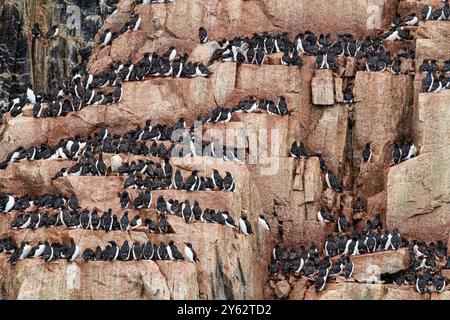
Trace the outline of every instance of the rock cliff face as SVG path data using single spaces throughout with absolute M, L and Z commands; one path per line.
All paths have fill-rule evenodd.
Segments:
M 25 92 L 28 83 L 38 92 L 47 92 L 53 90 L 68 78 L 73 67 L 81 63 L 89 57 L 89 52 L 98 29 L 103 25 L 104 20 L 116 7 L 118 0 L 94 1 L 66 0 L 5 0 L 0 2 L 1 23 L 0 28 L 0 55 L 2 62 L 0 69 L 0 99 L 14 97 L 19 93 Z M 54 25 L 58 25 L 60 32 L 57 40 L 45 39 L 45 33 Z M 41 38 L 34 39 L 31 32 L 35 23 L 39 23 L 42 34 Z
M 112 134 L 122 134 L 145 124 L 146 119 L 165 124 L 172 124 L 183 115 L 189 125 L 199 116 L 205 116 L 218 106 L 231 106 L 250 95 L 258 99 L 285 96 L 291 112 L 289 117 L 270 116 L 262 113 L 234 114 L 227 125 L 210 125 L 218 133 L 230 128 L 242 130 L 247 135 L 246 148 L 258 150 L 258 159 L 247 159 L 246 164 L 226 163 L 205 157 L 173 158 L 172 165 L 186 173 L 195 169 L 208 176 L 214 168 L 233 174 L 237 190 L 233 193 L 216 191 L 188 193 L 183 191 L 165 190 L 154 192 L 154 200 L 160 193 L 173 199 L 198 201 L 206 207 L 227 211 L 238 220 L 243 210 L 247 211 L 255 233 L 250 237 L 221 225 L 200 223 L 185 224 L 180 217 L 169 216 L 173 234 L 149 234 L 141 230 L 111 232 L 62 229 L 12 230 L 8 227 L 18 213 L 0 215 L 0 238 L 11 236 L 14 240 L 67 242 L 71 236 L 81 248 L 104 247 L 108 241 L 160 241 L 191 242 L 200 257 L 200 262 L 147 261 L 68 263 L 62 260 L 48 263 L 30 258 L 11 266 L 5 255 L 0 255 L 0 299 L 137 299 L 444 299 L 448 293 L 420 295 L 411 288 L 365 283 L 367 267 L 376 264 L 382 267 L 380 274 L 398 272 L 409 267 L 407 250 L 355 257 L 354 281 L 336 281 L 320 294 L 304 278 L 284 277 L 270 280 L 266 270 L 276 243 L 290 247 L 315 243 L 321 251 L 327 234 L 337 231 L 336 226 L 318 222 L 316 212 L 325 206 L 335 218 L 340 211 L 358 227 L 379 213 L 389 229 L 398 227 L 403 235 L 425 240 L 450 242 L 450 90 L 439 93 L 420 93 L 421 75 L 412 68 L 401 74 L 361 71 L 353 58 L 343 58 L 339 71 L 315 70 L 313 58 L 305 56 L 302 68 L 282 66 L 277 55 L 271 64 L 255 65 L 226 62 L 210 65 L 210 77 L 192 79 L 156 78 L 124 83 L 123 100 L 118 104 L 88 106 L 65 117 L 36 119 L 29 113 L 12 119 L 8 114 L 0 128 L 0 160 L 4 159 L 14 148 L 56 144 L 63 138 L 91 135 L 105 125 Z M 325 1 L 290 0 L 280 1 L 208 0 L 178 1 L 168 4 L 138 5 L 132 0 L 106 1 L 0 0 L 0 52 L 1 58 L 0 97 L 9 97 L 15 92 L 24 92 L 29 82 L 37 92 L 47 91 L 69 77 L 72 67 L 83 62 L 82 48 L 91 44 L 93 53 L 86 62 L 88 71 L 94 74 L 107 70 L 112 63 L 138 62 L 146 51 L 162 53 L 172 44 L 196 61 L 208 62 L 214 48 L 209 44 L 198 45 L 198 26 L 205 26 L 211 40 L 263 32 L 289 32 L 293 35 L 309 29 L 319 33 L 351 33 L 357 36 L 373 35 L 390 24 L 397 10 L 403 13 L 421 10 L 425 1 L 353 1 L 347 0 Z M 16 196 L 50 194 L 76 195 L 82 208 L 123 212 L 119 205 L 119 193 L 123 191 L 124 177 L 64 177 L 55 181 L 51 179 L 59 170 L 75 165 L 71 160 L 40 160 L 14 163 L 0 171 L 0 191 Z M 415 69 L 424 57 L 443 61 L 450 58 L 450 21 L 420 22 L 409 45 L 416 51 Z M 289 156 L 290 146 L 299 138 L 311 152 L 320 152 L 328 166 L 343 183 L 344 191 L 339 193 L 327 187 L 319 159 L 315 157 L 295 159 Z M 102 48 L 98 45 L 101 33 L 108 28 L 118 32 L 136 11 L 143 20 L 139 31 L 121 35 L 109 46 Z M 418 147 L 418 156 L 392 167 L 392 143 L 410 136 Z M 59 40 L 33 39 L 30 30 L 37 21 L 45 31 L 53 24 L 64 25 Z M 343 104 L 342 90 L 349 83 L 353 86 L 354 104 Z M 353 206 L 358 196 L 365 200 L 367 210 L 354 217 Z M 371 163 L 362 163 L 361 154 L 368 141 L 374 153 Z M 69 27 L 74 8 L 80 8 L 81 29 Z M 256 222 L 259 214 L 264 214 L 272 229 L 266 231 Z M 157 216 L 154 209 L 130 211 L 130 215 Z M 331 15 L 336 24 L 325 23 Z M 269 137 L 259 136 L 259 132 L 268 133 Z

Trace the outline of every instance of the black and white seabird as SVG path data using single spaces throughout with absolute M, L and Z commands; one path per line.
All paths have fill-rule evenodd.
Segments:
M 32 34 L 33 38 L 40 38 L 42 35 L 42 31 L 41 31 L 39 23 L 35 23 L 33 28 L 32 30 Z
M 114 103 L 118 103 L 121 102 L 123 95 L 123 87 L 121 83 L 118 83 L 116 86 L 114 91 L 113 92 L 113 101 Z
M 354 265 L 350 258 L 350 256 L 346 256 L 345 259 L 345 265 L 343 271 L 346 278 L 348 278 L 352 277 L 354 269 Z
M 13 196 L 5 194 L 0 194 L 0 211 L 4 213 L 7 213 L 12 210 L 15 204 L 15 199 Z
M 262 226 L 264 230 L 269 231 L 270 231 L 270 226 L 266 220 L 264 216 L 265 215 L 260 215 L 258 219 L 258 223 Z
M 22 260 L 28 257 L 28 255 L 30 252 L 32 248 L 32 247 L 28 241 L 23 241 L 20 247 L 14 251 L 10 258 L 10 262 L 13 266 L 14 265 L 16 264 L 18 260 Z
M 332 235 L 328 235 L 324 246 L 324 250 L 325 256 L 333 257 L 333 256 L 337 255 L 338 252 L 337 245 Z
M 108 46 L 110 43 L 113 37 L 113 35 L 110 29 L 108 27 L 103 33 L 100 38 L 100 46 L 103 47 Z
M 392 153 L 392 156 L 394 164 L 399 164 L 401 162 L 402 156 L 402 151 L 397 142 L 396 143 L 395 141 L 394 146 Z
M 206 43 L 208 40 L 208 36 L 207 31 L 204 27 L 200 27 L 199 30 L 199 37 L 200 43 Z
M 243 214 L 243 216 L 242 214 L 239 220 L 239 223 L 240 229 L 243 234 L 247 236 L 251 234 L 253 234 L 250 222 L 248 221 L 247 216 Z
M 185 223 L 191 223 L 194 217 L 189 201 L 189 200 L 185 200 L 181 207 L 182 216 Z
M 369 143 L 366 143 L 366 146 L 362 153 L 363 162 L 366 163 L 370 163 L 372 156 L 373 153 L 370 147 L 371 142 L 367 142 Z
M 403 160 L 407 160 L 410 159 L 416 155 L 417 151 L 417 149 L 411 139 L 408 139 L 405 144 L 401 151 L 403 159 Z
M 347 220 L 345 216 L 342 212 L 340 212 L 338 218 L 338 231 L 341 233 L 346 231 L 347 227 Z
M 70 241 L 70 245 L 69 249 L 67 253 L 67 261 L 72 262 L 76 259 L 79 253 L 80 249 L 81 248 L 77 245 L 76 245 L 74 240 L 71 236 Z
M 53 39 L 57 37 L 59 33 L 59 29 L 57 25 L 53 25 L 46 34 L 46 37 L 50 39 Z
M 184 253 L 185 251 L 186 260 L 190 262 L 194 262 L 199 261 L 197 254 L 193 248 L 191 243 L 187 242 L 185 242 L 185 246 Z
M 317 213 L 317 220 L 320 222 L 330 223 L 335 221 L 332 215 L 331 215 L 323 208 L 321 208 Z

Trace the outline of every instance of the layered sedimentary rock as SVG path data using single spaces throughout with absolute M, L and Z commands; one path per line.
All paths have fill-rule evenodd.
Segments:
M 450 156 L 448 146 L 450 142 L 449 120 L 450 112 L 448 106 L 449 92 L 444 92 L 437 94 L 420 94 L 418 107 L 420 120 L 419 125 L 420 156 L 390 169 L 388 177 L 387 192 L 387 221 L 390 226 L 401 225 L 404 233 L 411 236 L 421 237 L 430 241 L 438 239 L 444 240 L 448 238 L 450 230 L 450 222 L 448 213 L 450 209 L 450 170 L 449 166 Z
M 0 161 L 17 146 L 29 147 L 47 143 L 53 146 L 62 138 L 91 135 L 104 125 L 113 133 L 122 133 L 143 125 L 146 120 L 171 125 L 183 115 L 189 125 L 199 116 L 205 116 L 217 106 L 231 107 L 247 96 L 276 100 L 284 95 L 291 113 L 289 117 L 270 116 L 265 113 L 234 114 L 228 124 L 209 124 L 203 131 L 217 137 L 225 137 L 228 131 L 239 131 L 249 154 L 245 164 L 228 163 L 208 158 L 172 158 L 170 162 L 186 176 L 195 168 L 208 177 L 213 168 L 232 173 L 237 186 L 236 193 L 215 192 L 153 191 L 154 200 L 159 195 L 178 200 L 198 200 L 202 207 L 229 211 L 237 221 L 245 209 L 255 232 L 249 238 L 224 226 L 202 223 L 185 224 L 180 217 L 168 216 L 173 233 L 155 235 L 139 230 L 129 232 L 75 231 L 62 228 L 12 231 L 8 227 L 17 213 L 0 217 L 0 234 L 20 240 L 67 242 L 70 236 L 83 248 L 107 245 L 108 240 L 167 242 L 172 238 L 181 250 L 184 241 L 191 241 L 200 258 L 198 263 L 163 261 L 68 263 L 61 261 L 46 263 L 36 259 L 23 261 L 12 267 L 4 256 L 0 256 L 0 297 L 7 299 L 114 299 L 125 296 L 131 299 L 445 299 L 447 295 L 419 295 L 410 287 L 364 283 L 368 276 L 394 273 L 408 268 L 407 250 L 385 252 L 352 257 L 355 264 L 354 279 L 339 278 L 318 295 L 312 282 L 303 277 L 285 276 L 270 280 L 266 271 L 275 243 L 293 247 L 315 243 L 321 253 L 326 235 L 337 232 L 336 224 L 317 222 L 317 211 L 323 206 L 335 219 L 340 211 L 359 228 L 380 211 L 389 229 L 398 227 L 402 235 L 429 241 L 448 240 L 450 222 L 448 218 L 450 186 L 449 157 L 449 93 L 418 94 L 419 77 L 413 81 L 412 73 L 393 75 L 388 72 L 365 72 L 353 58 L 344 58 L 338 71 L 315 70 L 313 57 L 303 56 L 305 65 L 300 68 L 280 65 L 280 53 L 268 56 L 269 65 L 260 66 L 227 62 L 210 65 L 211 77 L 190 79 L 148 78 L 144 81 L 124 83 L 124 99 L 118 104 L 83 107 L 81 111 L 57 118 L 34 119 L 29 105 L 23 116 L 15 118 L 6 115 L 0 130 Z M 54 13 L 68 8 L 69 1 L 62 6 L 53 6 L 51 1 L 26 6 L 6 1 L 2 5 L 3 21 L 21 21 L 21 32 L 2 25 L 2 44 L 8 40 L 5 34 L 13 33 L 20 52 L 4 51 L 14 58 L 5 60 L 7 66 L 15 65 L 18 69 L 6 71 L 25 74 L 18 82 L 22 87 L 30 80 L 37 91 L 46 90 L 55 80 L 62 79 L 81 58 L 75 54 L 79 45 L 99 40 L 100 33 L 108 27 L 117 32 L 137 11 L 143 20 L 140 30 L 122 35 L 106 48 L 95 45 L 87 69 L 93 73 L 103 71 L 113 62 L 139 61 L 146 51 L 165 52 L 170 44 L 189 54 L 190 60 L 208 63 L 216 45 L 210 43 L 198 45 L 198 26 L 205 26 L 211 40 L 266 31 L 273 32 L 289 31 L 292 37 L 308 28 L 316 32 L 350 32 L 357 36 L 370 35 L 391 22 L 397 8 L 404 14 L 413 8 L 421 10 L 424 1 L 355 1 L 343 0 L 311 4 L 307 1 L 175 1 L 171 4 L 137 5 L 131 0 L 122 0 L 115 11 L 102 22 L 106 14 L 82 7 L 81 13 L 92 26 L 73 36 L 64 26 L 61 39 L 50 41 L 42 39 L 32 41 L 28 31 L 36 19 L 46 31 L 51 23 L 45 20 L 52 12 L 52 24 L 62 23 L 65 16 L 56 17 Z M 120 216 L 119 193 L 123 191 L 124 177 L 65 177 L 52 182 L 51 178 L 61 169 L 73 166 L 72 161 L 35 161 L 10 164 L 0 172 L 0 191 L 17 195 L 52 193 L 78 196 L 81 206 L 104 211 L 110 208 Z M 447 22 L 421 22 L 414 33 L 416 37 L 417 62 L 426 57 L 445 59 Z M 295 159 L 289 156 L 289 149 L 296 138 L 302 141 L 310 153 L 320 152 L 326 164 L 345 185 L 342 194 L 327 187 L 318 157 Z M 419 156 L 391 168 L 392 142 L 412 137 L 419 150 Z M 361 153 L 368 141 L 374 153 L 371 163 L 361 163 Z M 355 104 L 343 104 L 343 91 L 348 85 L 354 90 Z M 356 215 L 352 209 L 357 196 L 364 198 L 366 210 Z M 147 210 L 130 210 L 130 215 L 155 218 L 154 208 Z M 258 214 L 263 214 L 272 228 L 266 232 L 257 222 Z M 5 79 L 1 85 L 5 97 L 11 90 Z M 337 22 L 332 25 L 324 23 L 330 16 Z M 30 277 L 30 270 L 37 270 L 38 277 Z M 30 64 L 18 63 L 31 56 Z M 123 156 L 127 162 L 138 158 Z M 138 191 L 129 191 L 133 199 Z M 101 25 L 101 31 L 90 31 Z M 104 155 L 107 164 L 111 155 Z
M 69 0 L 65 1 L 47 0 L 7 0 L 1 2 L 0 7 L 1 18 L 0 31 L 0 54 L 3 62 L 0 69 L 0 98 L 14 98 L 20 93 L 25 93 L 28 83 L 38 92 L 47 92 L 53 90 L 71 75 L 72 68 L 78 64 L 88 59 L 90 50 L 85 50 L 86 46 L 92 48 L 94 37 L 107 15 L 114 11 L 119 0 L 96 1 L 85 1 Z M 60 30 L 58 38 L 54 40 L 45 39 L 45 33 L 54 25 L 58 25 Z M 35 23 L 39 23 L 42 31 L 42 38 L 34 39 L 31 32 Z
M 157 5 L 153 6 L 137 5 L 131 0 L 124 0 L 119 3 L 118 10 L 107 19 L 102 29 L 109 28 L 114 31 L 120 30 L 124 23 L 129 20 L 134 10 L 139 13 L 143 20 L 143 28 L 129 40 L 119 39 L 110 47 L 95 51 L 94 59 L 91 59 L 90 69 L 93 73 L 106 68 L 110 62 L 119 60 L 124 62 L 130 58 L 134 60 L 145 51 L 152 50 L 162 51 L 170 45 L 176 45 L 180 50 L 190 52 L 196 44 L 199 25 L 209 30 L 210 39 L 230 38 L 237 35 L 235 30 L 239 30 L 239 35 L 247 35 L 264 32 L 289 32 L 295 35 L 308 29 L 318 32 L 329 33 L 351 32 L 360 36 L 366 34 L 375 34 L 377 29 L 386 27 L 392 20 L 398 0 L 385 2 L 377 0 L 368 0 L 354 3 L 349 0 L 341 0 L 334 2 L 318 2 L 311 6 L 307 0 L 295 1 L 297 0 L 280 1 L 275 4 L 266 0 L 251 1 L 235 0 L 226 3 L 216 0 L 207 2 L 200 0 L 188 3 L 181 1 L 175 1 L 169 5 Z M 123 44 L 129 41 L 136 45 L 135 51 L 126 50 Z M 331 16 L 338 22 L 332 26 L 322 23 Z M 352 10 L 337 10 L 344 7 Z M 187 15 L 191 19 L 184 19 Z

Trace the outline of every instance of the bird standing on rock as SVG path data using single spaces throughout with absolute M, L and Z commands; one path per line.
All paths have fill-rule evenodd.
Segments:
M 269 231 L 270 231 L 270 226 L 266 220 L 264 216 L 265 215 L 260 215 L 258 219 L 258 223 L 262 226 L 264 230 Z
M 33 38 L 39 38 L 43 35 L 42 34 L 39 23 L 35 23 L 33 28 L 32 30 L 32 34 Z
M 338 192 L 342 192 L 342 188 L 336 177 L 331 170 L 327 170 L 327 172 L 325 176 L 325 180 L 327 184 L 328 188 L 334 189 Z
M 188 262 L 194 262 L 199 261 L 197 254 L 193 248 L 191 243 L 187 242 L 185 242 L 185 254 Z
M 401 162 L 402 156 L 402 151 L 399 146 L 397 142 L 394 143 L 394 148 L 392 152 L 392 156 L 394 164 L 399 164 Z
M 53 39 L 57 37 L 59 33 L 59 29 L 57 25 L 53 25 L 46 34 L 46 37 L 49 39 Z
M 208 40 L 208 35 L 207 31 L 204 27 L 200 27 L 199 30 L 199 39 L 201 44 L 206 43 Z
M 239 225 L 242 233 L 247 236 L 251 234 L 253 234 L 250 222 L 248 221 L 247 216 L 246 214 L 242 214 L 240 219 L 239 220 Z
M 371 142 L 367 142 L 365 148 L 362 153 L 363 162 L 366 163 L 370 163 L 372 156 L 373 153 L 370 147 Z

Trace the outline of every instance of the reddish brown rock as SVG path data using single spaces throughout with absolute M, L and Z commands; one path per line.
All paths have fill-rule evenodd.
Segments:
M 409 262 L 408 249 L 401 249 L 394 251 L 388 251 L 376 253 L 359 255 L 360 256 L 352 256 L 351 259 L 355 267 L 352 277 L 358 282 L 363 282 L 380 281 L 381 274 L 391 273 L 395 273 L 408 268 Z
M 416 43 L 416 64 L 416 72 L 424 59 L 435 59 L 441 63 L 448 59 L 448 53 L 450 50 L 450 31 L 448 27 L 448 22 L 444 21 L 429 21 L 422 23 L 420 23 L 418 28 L 414 33 L 417 38 Z M 438 7 L 442 6 L 440 3 Z
M 312 80 L 311 86 L 312 92 L 312 101 L 314 105 L 333 105 L 335 101 L 334 96 L 334 81 L 333 76 L 331 70 L 325 69 L 327 70 L 316 70 L 315 74 Z
M 271 285 L 273 289 L 275 294 L 276 294 L 277 298 L 281 299 L 286 298 L 289 294 L 291 290 L 291 288 L 288 282 L 289 281 L 284 280 L 283 281 L 277 282 L 271 281 Z
M 306 292 L 305 296 L 305 300 L 381 300 L 385 292 L 384 286 L 379 284 L 363 284 L 348 282 L 342 283 L 331 283 L 326 285 L 326 289 L 320 293 L 316 293 L 314 286 L 310 287 Z
M 302 278 L 297 281 L 294 282 L 293 287 L 289 295 L 289 300 L 303 300 L 307 289 L 307 280 L 304 278 Z
M 55 192 L 55 188 L 51 185 L 51 179 L 63 168 L 70 168 L 76 163 L 72 161 L 56 160 L 58 161 L 42 160 L 38 160 L 36 161 L 29 161 L 9 164 L 7 169 L 0 171 L 0 190 L 7 193 L 14 194 L 15 196 L 32 195 L 38 195 Z
M 390 169 L 387 184 L 387 222 L 390 227 L 399 226 L 405 234 L 430 241 L 435 241 L 441 239 L 447 239 L 450 232 L 450 219 L 447 213 L 450 209 L 450 168 L 447 164 L 450 158 L 450 152 L 446 146 L 450 145 L 450 137 L 448 127 L 448 122 L 450 111 L 446 107 L 449 95 L 446 91 L 441 94 L 420 95 L 418 108 L 420 117 L 419 127 L 420 155 Z

